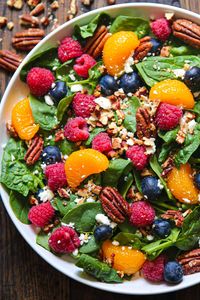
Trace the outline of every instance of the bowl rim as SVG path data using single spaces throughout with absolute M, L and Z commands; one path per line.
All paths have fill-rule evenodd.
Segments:
M 30 51 L 13 75 L 3 95 L 0 105 L 0 117 L 2 114 L 2 112 L 11 88 L 13 84 L 19 75 L 22 68 L 28 61 L 37 51 L 41 47 L 52 37 L 60 31 L 66 27 L 66 28 L 76 22 L 89 16 L 95 15 L 102 12 L 110 12 L 110 11 L 122 8 L 133 7 L 141 8 L 144 7 L 166 9 L 172 10 L 176 13 L 183 13 L 189 16 L 200 19 L 200 14 L 178 7 L 169 5 L 154 3 L 139 2 L 141 3 L 132 3 L 116 4 L 112 6 L 107 6 L 99 8 L 93 10 L 76 17 L 71 20 L 64 23 L 52 32 L 48 34 Z M 97 286 L 98 283 L 95 281 L 91 281 L 82 277 L 78 277 L 73 273 L 65 272 L 59 268 L 53 260 L 46 257 L 45 253 L 39 250 L 36 242 L 32 242 L 20 226 L 20 222 L 12 212 L 9 202 L 6 201 L 4 197 L 4 193 L 6 193 L 1 183 L 0 184 L 0 193 L 5 208 L 8 214 L 18 231 L 24 239 L 39 256 L 43 259 L 50 265 L 58 271 L 63 273 L 66 277 L 66 275 L 72 279 L 77 281 L 88 286 L 108 292 L 120 293 L 115 289 L 116 285 L 109 284 L 105 284 L 102 286 Z M 131 290 L 126 290 L 120 291 L 121 294 L 132 295 L 154 295 L 164 293 L 168 293 L 184 289 L 194 285 L 200 283 L 200 279 L 197 279 L 192 282 L 185 282 L 184 286 L 175 285 L 168 290 L 167 289 L 167 284 L 165 289 L 162 291 L 153 291 L 153 286 L 151 293 L 144 290 L 142 292 Z M 26 225 L 22 224 L 25 226 L 30 226 Z

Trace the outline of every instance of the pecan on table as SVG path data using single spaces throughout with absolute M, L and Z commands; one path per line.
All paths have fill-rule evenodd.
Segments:
M 140 43 L 138 47 L 135 49 L 134 56 L 135 61 L 140 61 L 145 58 L 151 49 L 152 48 L 151 37 L 147 36 L 143 37 L 145 38 L 140 39 Z
M 30 28 L 28 29 L 23 31 L 17 32 L 12 40 L 12 43 L 13 47 L 19 50 L 24 51 L 28 51 L 32 49 L 36 45 L 37 45 L 44 36 L 44 30 L 35 28 Z
M 139 139 L 143 139 L 143 137 L 149 138 L 151 137 L 155 137 L 156 135 L 156 127 L 154 123 L 153 119 L 150 115 L 148 110 L 145 108 L 139 107 L 136 113 L 136 132 L 137 136 Z
M 6 26 L 8 21 L 8 19 L 6 17 L 2 16 L 0 16 L 0 28 L 2 28 Z
M 33 16 L 30 14 L 24 14 L 20 16 L 19 17 L 20 21 L 20 25 L 28 27 L 38 27 L 39 25 L 39 19 L 37 17 Z
M 173 35 L 181 40 L 195 48 L 200 49 L 200 26 L 188 20 L 184 19 L 176 19 L 178 20 L 174 21 L 172 27 L 173 31 Z
M 178 260 L 179 262 L 182 266 L 184 274 L 187 275 L 195 273 L 200 272 L 200 249 L 198 248 L 184 253 L 178 257 Z
M 22 9 L 23 5 L 23 0 L 8 0 L 7 3 L 7 4 L 10 8 L 14 8 L 20 10 Z
M 31 10 L 30 14 L 31 16 L 35 16 L 40 14 L 45 10 L 45 6 L 44 3 L 39 3 L 36 7 L 35 6 L 33 10 Z
M 120 194 L 116 188 L 110 187 L 104 187 L 101 192 L 100 195 L 100 199 L 103 209 L 111 220 L 117 223 L 120 223 L 124 222 L 125 218 L 129 213 L 129 205 L 125 200 Z
M 33 165 L 39 158 L 43 149 L 44 142 L 42 138 L 38 136 L 37 136 L 33 138 L 29 143 L 28 149 L 25 155 L 24 160 L 25 160 L 27 165 Z
M 22 60 L 22 57 L 19 55 L 11 51 L 7 50 L 0 50 L 0 67 L 8 71 L 12 72 L 16 71 L 16 70 L 20 64 Z
M 108 31 L 108 30 L 106 26 L 102 25 L 103 26 L 98 27 L 93 36 L 87 39 L 87 41 L 83 51 L 88 54 L 95 58 L 96 58 L 101 55 L 104 45 L 106 41 L 109 37 L 111 35 Z

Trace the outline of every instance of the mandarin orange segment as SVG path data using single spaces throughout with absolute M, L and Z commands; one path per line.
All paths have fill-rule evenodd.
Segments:
M 12 111 L 12 124 L 19 136 L 22 140 L 28 140 L 32 139 L 39 129 L 39 125 L 34 124 L 34 119 L 33 117 L 29 99 L 25 98 L 17 103 L 14 107 Z
M 190 165 L 188 163 L 186 164 L 182 165 L 181 164 L 180 169 L 175 168 L 175 166 L 169 174 L 167 180 L 167 184 L 169 189 L 176 199 L 183 203 L 196 204 L 198 201 L 198 189 L 195 187 L 194 182 L 192 176 L 193 171 Z
M 103 61 L 108 73 L 113 76 L 121 74 L 124 69 L 124 66 L 126 61 L 133 53 L 139 44 L 139 41 L 136 34 L 130 31 L 121 31 L 112 35 L 106 42 L 104 46 L 103 53 Z
M 124 272 L 126 274 L 130 275 L 135 273 L 140 270 L 146 259 L 145 255 L 140 251 L 135 249 L 130 249 L 130 247 L 126 246 L 114 246 L 110 240 L 106 240 L 103 244 L 102 246 L 102 250 L 103 260 L 108 262 L 110 261 L 114 262 L 112 266 L 115 270 Z
M 189 89 L 182 81 L 168 79 L 157 83 L 151 88 L 149 96 L 150 100 L 159 100 L 166 103 L 174 105 L 178 105 L 186 109 L 191 109 L 194 107 L 195 101 L 194 103 L 194 98 L 190 90 Z
M 106 156 L 98 151 L 93 149 L 85 149 L 83 150 L 79 150 L 72 153 L 67 159 L 65 163 L 65 171 L 67 179 L 67 181 L 70 187 L 74 188 L 80 185 L 81 182 L 86 179 L 90 175 L 99 173 L 107 169 L 109 165 L 109 162 Z

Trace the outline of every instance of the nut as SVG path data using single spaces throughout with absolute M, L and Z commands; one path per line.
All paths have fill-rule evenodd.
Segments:
M 58 130 L 55 134 L 55 140 L 54 141 L 56 142 L 61 141 L 65 139 L 64 135 L 64 131 L 65 130 L 62 129 Z
M 112 5 L 116 3 L 116 0 L 107 0 L 107 3 L 108 5 Z
M 171 46 L 164 46 L 161 48 L 160 55 L 162 57 L 169 57 L 170 56 L 170 52 Z
M 47 27 L 49 25 L 50 21 L 49 17 L 47 16 L 43 17 L 42 17 L 40 21 L 42 25 L 42 26 Z
M 134 56 L 135 61 L 140 61 L 145 58 L 151 49 L 152 47 L 151 38 L 148 36 L 143 37 L 145 38 L 140 39 L 140 43 L 138 47 L 135 49 Z
M 0 28 L 2 28 L 6 26 L 8 19 L 6 17 L 0 16 Z
M 20 64 L 22 60 L 22 57 L 19 55 L 11 51 L 7 50 L 0 50 L 0 67 L 8 71 L 12 72 L 16 71 L 16 70 Z
M 186 136 L 188 132 L 192 134 L 193 132 L 191 130 L 189 125 L 192 124 L 189 122 L 193 121 L 194 122 L 196 116 L 193 113 L 186 111 L 181 119 L 180 126 L 180 128 L 177 134 L 176 141 L 177 143 L 182 144 L 184 143 L 185 139 Z
M 18 138 L 18 135 L 13 125 L 9 122 L 7 122 L 6 125 L 7 130 L 9 135 L 15 138 Z
M 162 177 L 166 177 L 171 170 L 173 169 L 174 165 L 174 158 L 171 156 L 169 156 L 166 161 L 162 164 L 162 168 L 163 170 L 161 175 Z
M 20 21 L 20 25 L 28 27 L 37 27 L 39 26 L 39 22 L 38 18 L 33 16 L 29 14 L 24 14 L 20 16 L 19 17 Z
M 179 19 L 175 21 L 174 20 L 172 27 L 173 31 L 173 35 L 178 38 L 185 42 L 185 43 L 190 45 L 195 48 L 200 49 L 200 26 L 188 20 L 184 19 Z
M 14 27 L 14 22 L 11 21 L 7 23 L 7 27 L 9 31 L 10 30 L 11 31 Z
M 44 30 L 40 29 L 32 28 L 28 28 L 30 29 L 18 32 L 17 32 L 12 40 L 13 47 L 22 51 L 28 51 L 35 47 L 34 46 L 38 44 L 43 37 L 44 35 Z
M 8 0 L 7 3 L 7 4 L 10 8 L 14 8 L 20 10 L 22 9 L 23 5 L 23 1 L 21 0 Z
M 177 227 L 182 227 L 184 219 L 184 218 L 181 212 L 180 211 L 172 210 L 168 210 L 163 214 L 162 213 L 161 218 L 168 220 L 173 220 L 175 223 Z
M 182 265 L 183 271 L 185 275 L 194 274 L 192 273 L 200 272 L 200 249 L 198 248 L 184 253 L 178 257 L 178 260 L 181 265 Z
M 45 10 L 45 6 L 44 3 L 40 3 L 36 6 L 35 7 L 30 13 L 31 16 L 35 16 L 40 14 Z
M 81 0 L 81 3 L 86 6 L 90 6 L 93 2 L 93 0 Z
M 40 1 L 41 0 L 28 0 L 27 2 L 28 6 L 32 7 L 36 7 Z
M 77 13 L 78 12 L 78 8 L 77 1 L 75 0 L 70 0 L 69 9 L 67 13 L 68 13 L 68 20 L 72 19 Z
M 148 109 L 146 108 L 139 107 L 136 113 L 136 132 L 137 136 L 139 139 L 143 139 L 145 137 L 149 139 L 149 138 L 157 136 L 156 135 L 156 127 L 154 123 L 153 119 L 150 115 Z
M 62 188 L 58 188 L 57 193 L 58 191 L 58 195 L 62 198 L 64 198 L 69 199 L 70 197 L 69 193 L 66 189 Z
M 57 10 L 59 8 L 59 4 L 58 1 L 53 1 L 50 6 L 52 10 Z
M 95 32 L 93 36 L 87 39 L 87 41 L 83 51 L 95 58 L 97 58 L 101 54 L 105 43 L 108 38 L 109 38 L 110 34 L 109 32 L 108 34 L 108 30 L 106 26 L 102 25 L 103 26 L 98 27 Z
M 110 187 L 106 187 L 104 188 L 103 188 L 100 194 L 100 199 L 103 209 L 111 220 L 117 223 L 120 223 L 124 222 L 125 218 L 129 213 L 129 206 L 128 204 L 125 200 L 120 194 L 116 188 Z
M 43 149 L 44 142 L 42 138 L 38 136 L 34 137 L 29 143 L 28 149 L 25 155 L 24 160 L 25 160 L 27 165 L 33 165 L 39 158 Z

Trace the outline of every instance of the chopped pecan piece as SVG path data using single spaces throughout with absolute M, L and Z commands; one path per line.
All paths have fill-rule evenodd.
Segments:
M 26 162 L 27 165 L 33 165 L 39 158 L 43 149 L 44 142 L 42 138 L 38 136 L 35 137 L 29 142 L 29 146 L 24 158 Z
M 40 14 L 45 10 L 45 6 L 44 3 L 39 3 L 30 13 L 31 16 L 35 16 Z
M 86 6 L 90 6 L 93 2 L 93 0 L 81 0 L 81 3 Z
M 60 7 L 59 6 L 58 0 L 57 2 L 56 0 L 52 2 L 50 6 L 52 10 L 56 10 Z
M 177 227 L 182 227 L 184 219 L 184 218 L 181 212 L 176 210 L 168 210 L 163 214 L 161 216 L 162 218 L 168 220 L 173 220 L 175 223 Z
M 181 119 L 180 126 L 180 128 L 177 134 L 176 140 L 178 144 L 183 144 L 185 140 L 185 138 L 188 132 L 191 134 L 193 134 L 194 128 L 194 126 L 189 126 L 193 124 L 189 123 L 194 120 L 195 120 L 195 114 L 190 112 L 186 111 Z M 194 124 L 195 126 L 195 123 Z
M 19 137 L 18 136 L 18 135 L 15 129 L 11 123 L 9 122 L 7 122 L 6 125 L 7 130 L 9 135 L 15 138 Z
M 103 209 L 111 220 L 117 223 L 121 223 L 124 222 L 125 218 L 129 213 L 129 205 L 126 201 L 120 194 L 116 188 L 110 187 L 107 187 L 103 188 L 100 194 L 100 199 Z
M 153 119 L 150 115 L 147 109 L 145 108 L 139 107 L 136 113 L 136 132 L 137 136 L 139 139 L 143 139 L 143 137 L 149 138 L 151 137 L 155 137 L 156 135 L 156 127 L 154 123 Z
M 11 31 L 14 27 L 14 22 L 11 21 L 7 23 L 7 27 L 9 31 L 10 30 Z
M 23 5 L 23 1 L 21 0 L 8 0 L 7 3 L 8 6 L 12 8 L 14 8 L 20 10 L 22 9 Z
M 195 48 L 200 49 L 200 26 L 193 22 L 185 19 L 179 19 L 175 21 L 174 20 L 172 27 L 173 31 L 173 35 L 178 38 L 185 42 L 185 43 L 190 45 Z
M 178 257 L 178 260 L 179 262 L 182 266 L 184 274 L 187 275 L 195 273 L 200 272 L 200 249 L 198 248 L 184 253 Z
M 166 161 L 162 164 L 162 168 L 163 170 L 161 175 L 163 176 L 161 177 L 166 177 L 168 174 L 172 169 L 174 165 L 174 161 L 173 157 L 169 156 Z
M 39 26 L 39 22 L 38 18 L 33 16 L 29 14 L 24 14 L 20 16 L 19 17 L 20 21 L 20 25 L 26 26 L 29 27 L 37 27 Z
M 87 39 L 87 41 L 83 51 L 96 58 L 101 55 L 104 45 L 106 41 L 109 37 L 111 35 L 108 31 L 107 27 L 105 25 L 101 25 L 103 26 L 98 27 L 93 36 Z
M 140 39 L 140 43 L 138 47 L 135 49 L 134 56 L 135 61 L 140 61 L 145 58 L 151 49 L 152 48 L 151 37 L 147 36 L 143 37 L 145 38 Z
M 40 29 L 32 28 L 28 28 L 30 29 L 18 32 L 17 32 L 12 40 L 13 47 L 22 51 L 28 51 L 32 49 L 36 45 L 37 45 L 44 36 L 44 30 Z
M 64 188 L 58 188 L 58 190 L 57 191 L 60 197 L 63 198 L 69 199 L 70 197 L 69 192 Z
M 40 1 L 41 0 L 28 0 L 27 3 L 30 7 L 34 7 L 37 6 Z
M 77 14 L 78 10 L 77 0 L 70 0 L 69 7 L 69 9 L 67 13 L 68 13 L 67 19 L 69 20 L 71 19 Z
M 55 140 L 53 141 L 57 142 L 65 139 L 64 135 L 64 131 L 65 130 L 62 129 L 58 130 L 55 134 Z
M 6 17 L 0 16 L 0 28 L 2 28 L 6 26 L 8 19 Z
M 19 55 L 11 51 L 7 50 L 0 50 L 0 67 L 3 68 L 8 71 L 12 72 L 16 71 L 16 70 L 20 64 L 22 60 L 22 57 Z
M 168 46 L 163 46 L 161 49 L 160 56 L 165 57 L 169 57 L 170 55 L 170 48 L 172 47 Z

